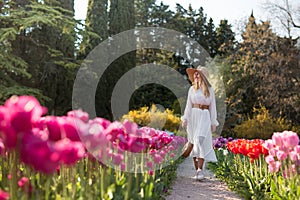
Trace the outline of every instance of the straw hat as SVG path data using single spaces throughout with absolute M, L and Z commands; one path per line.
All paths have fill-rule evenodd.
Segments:
M 186 71 L 191 82 L 194 82 L 194 74 L 197 70 L 200 74 L 201 73 L 207 78 L 209 77 L 209 73 L 206 67 L 200 66 L 199 65 L 196 69 L 194 68 L 187 68 Z

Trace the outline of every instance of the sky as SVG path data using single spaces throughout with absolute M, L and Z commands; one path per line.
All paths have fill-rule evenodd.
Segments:
M 264 3 L 268 0 L 158 0 L 156 2 L 162 2 L 167 5 L 169 5 L 171 9 L 175 8 L 176 3 L 178 3 L 187 9 L 190 3 L 194 10 L 198 9 L 202 6 L 204 10 L 204 14 L 206 14 L 208 18 L 212 18 L 216 26 L 220 25 L 219 24 L 220 20 L 225 19 L 232 25 L 233 31 L 240 34 L 251 13 L 253 10 L 254 15 L 256 18 L 257 22 L 263 21 L 270 20 L 273 30 L 280 34 L 280 28 L 279 24 L 275 20 L 270 12 L 263 8 Z M 86 9 L 88 0 L 75 0 L 75 19 L 84 19 L 86 16 Z M 290 0 L 295 5 L 300 7 L 300 0 Z M 275 2 L 282 2 L 282 0 L 270 0 L 268 1 Z

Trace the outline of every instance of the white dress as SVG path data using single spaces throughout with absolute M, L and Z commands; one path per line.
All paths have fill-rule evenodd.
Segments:
M 214 91 L 212 87 L 209 88 L 210 95 L 209 98 L 205 97 L 201 89 L 195 90 L 193 86 L 191 86 L 188 92 L 188 96 L 184 114 L 181 118 L 182 121 L 187 121 L 187 129 L 188 141 L 194 144 L 193 150 L 190 155 L 192 157 L 197 157 L 203 158 L 207 162 L 217 162 L 217 158 L 213 149 L 212 139 L 212 135 L 211 126 L 213 125 L 218 126 L 216 106 L 215 96 Z M 194 104 L 209 105 L 209 109 L 192 108 L 193 103 Z M 201 140 L 203 141 L 202 146 L 200 144 Z

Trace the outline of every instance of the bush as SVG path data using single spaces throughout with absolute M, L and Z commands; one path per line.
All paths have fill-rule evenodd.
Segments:
M 145 106 L 140 108 L 136 110 L 129 111 L 129 113 L 125 115 L 123 115 L 121 121 L 127 119 L 140 125 L 141 126 L 146 126 L 151 127 L 156 129 L 167 130 L 172 132 L 176 132 L 179 128 L 181 122 L 180 117 L 176 116 L 173 111 L 174 110 L 166 109 L 164 112 L 159 109 L 153 104 L 150 108 Z
M 286 130 L 291 130 L 299 133 L 299 127 L 294 126 L 284 118 L 280 117 L 279 118 L 275 118 L 270 115 L 268 111 L 265 107 L 261 106 L 260 108 L 254 108 L 254 114 L 253 118 L 249 118 L 245 121 L 243 121 L 240 125 L 236 125 L 233 130 L 234 134 L 239 138 L 254 139 L 258 138 L 263 139 L 267 139 L 271 138 L 272 134 L 275 132 L 280 132 Z

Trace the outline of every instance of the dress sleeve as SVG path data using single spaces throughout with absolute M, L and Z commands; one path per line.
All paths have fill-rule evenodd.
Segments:
M 218 126 L 219 124 L 219 122 L 217 120 L 217 116 L 216 103 L 214 91 L 212 87 L 210 88 L 211 102 L 211 103 L 209 108 L 211 120 L 211 125 L 213 125 Z
M 188 121 L 188 119 L 190 115 L 192 107 L 191 95 L 192 93 L 192 88 L 191 86 L 188 92 L 188 95 L 185 109 L 184 114 L 181 118 L 181 121 Z

